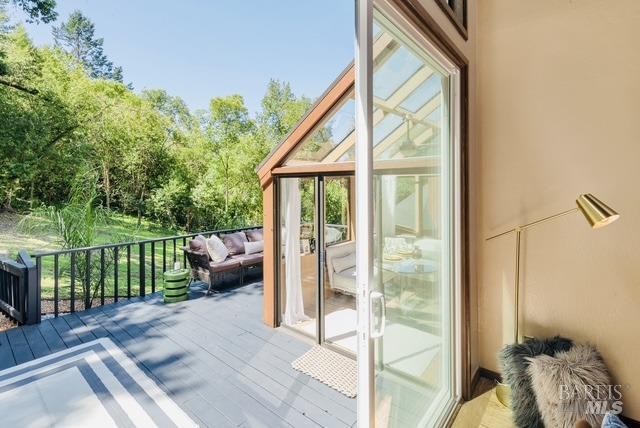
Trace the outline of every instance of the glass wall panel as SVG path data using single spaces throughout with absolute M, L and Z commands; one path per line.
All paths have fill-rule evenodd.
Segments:
M 353 94 L 347 96 L 311 134 L 302 141 L 289 156 L 284 164 L 287 165 L 296 165 L 308 163 L 345 161 L 354 159 L 348 158 L 344 158 L 340 156 L 330 157 L 330 154 L 336 149 L 340 150 L 340 146 L 348 146 L 354 143 L 348 139 L 352 139 L 355 125 L 354 114 L 355 116 Z

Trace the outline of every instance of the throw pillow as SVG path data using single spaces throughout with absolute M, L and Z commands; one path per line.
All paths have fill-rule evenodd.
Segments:
M 356 253 L 350 253 L 345 256 L 333 259 L 333 263 L 334 271 L 338 273 L 350 268 L 354 267 L 356 264 Z
M 262 241 L 248 242 L 244 243 L 245 249 L 245 254 L 249 255 L 250 254 L 259 253 L 263 251 L 264 245 L 264 241 L 260 240 Z
M 594 405 L 600 405 L 603 401 L 610 408 L 611 399 L 609 393 L 610 377 L 603 359 L 595 347 L 589 344 L 583 345 L 576 345 L 566 352 L 557 352 L 555 356 L 541 355 L 534 358 L 527 358 L 530 364 L 527 370 L 530 375 L 533 389 L 545 426 L 563 428 L 573 428 L 578 420 L 583 418 L 594 427 L 601 427 L 603 415 L 588 409 Z
M 259 228 L 261 229 L 257 229 L 246 231 L 245 233 L 247 238 L 249 242 L 252 242 L 263 241 L 263 228 Z
M 197 235 L 196 237 L 189 242 L 189 249 L 194 252 L 196 252 L 208 254 L 208 252 L 206 244 L 206 239 L 205 237 L 201 235 Z
M 244 254 L 245 252 L 244 244 L 248 241 L 246 236 L 244 232 L 237 232 L 229 234 L 225 234 L 221 236 L 225 246 L 227 247 L 229 255 Z
M 213 262 L 221 262 L 225 260 L 229 255 L 229 251 L 220 238 L 213 234 L 206 242 L 206 246 L 210 257 Z
M 557 336 L 550 339 L 532 339 L 526 340 L 522 343 L 508 345 L 500 352 L 499 356 L 504 382 L 511 386 L 513 418 L 518 427 L 537 428 L 543 428 L 543 421 L 536 403 L 536 399 L 531 384 L 531 379 L 526 370 L 529 364 L 527 358 L 533 357 L 544 354 L 553 356 L 556 352 L 569 350 L 572 345 L 572 340 Z

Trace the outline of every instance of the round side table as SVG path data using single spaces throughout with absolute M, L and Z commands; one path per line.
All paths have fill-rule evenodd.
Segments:
M 188 300 L 188 290 L 190 269 L 180 269 L 178 270 L 172 270 L 164 273 L 164 303 L 173 303 Z

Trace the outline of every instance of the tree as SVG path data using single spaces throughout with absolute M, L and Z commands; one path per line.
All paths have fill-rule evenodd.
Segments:
M 311 101 L 306 97 L 297 98 L 294 94 L 289 83 L 271 79 L 268 85 L 266 93 L 262 100 L 262 111 L 258 118 L 260 124 L 268 129 L 268 136 L 270 137 L 272 146 L 280 142 L 293 128 L 311 105 Z
M 27 21 L 31 23 L 49 23 L 55 21 L 57 18 L 57 13 L 55 10 L 56 4 L 56 0 L 11 0 L 15 5 L 23 9 L 28 16 Z
M 91 77 L 109 79 L 119 82 L 123 82 L 122 67 L 115 67 L 113 63 L 108 59 L 103 50 L 103 38 L 95 38 L 95 27 L 93 23 L 79 11 L 75 10 L 69 17 L 68 20 L 53 28 L 53 34 L 56 46 L 73 56 L 77 61 L 84 65 Z

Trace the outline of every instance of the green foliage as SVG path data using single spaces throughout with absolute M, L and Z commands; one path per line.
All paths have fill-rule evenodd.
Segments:
M 122 67 L 115 67 L 111 61 L 109 61 L 103 50 L 103 38 L 95 38 L 95 28 L 93 23 L 79 11 L 76 10 L 69 16 L 68 20 L 53 28 L 53 34 L 56 46 L 61 48 L 74 57 L 77 61 L 85 66 L 91 77 L 108 79 L 120 82 L 123 80 L 122 71 Z
M 279 143 L 293 128 L 311 106 L 311 101 L 306 97 L 297 98 L 290 87 L 289 83 L 271 79 L 268 85 L 267 91 L 262 101 L 262 112 L 259 116 L 258 122 L 268 130 L 269 136 L 274 144 Z
M 91 247 L 95 244 L 99 227 L 108 223 L 108 213 L 99 205 L 98 186 L 98 175 L 92 170 L 79 174 L 75 179 L 71 191 L 71 196 L 65 205 L 61 207 L 51 206 L 40 207 L 33 210 L 31 214 L 25 217 L 19 227 L 28 234 L 49 233 L 53 228 L 59 241 L 60 246 L 64 249 Z M 82 295 L 85 301 L 85 307 L 90 308 L 96 296 L 100 285 L 100 261 L 95 258 L 92 260 L 83 253 L 77 261 L 76 273 L 82 285 Z M 113 254 L 109 251 L 105 256 L 105 266 L 113 263 Z
M 52 227 L 59 240 L 60 248 L 65 249 L 88 247 L 94 244 L 98 227 L 107 223 L 108 216 L 105 210 L 99 205 L 98 188 L 98 175 L 93 171 L 87 171 L 74 178 L 71 195 L 67 203 L 60 207 L 54 206 L 45 206 L 36 208 L 27 216 L 21 222 L 20 228 L 30 234 L 45 232 L 50 232 Z
M 22 26 L 11 27 L 0 19 L 0 52 L 4 52 L 4 72 L 0 74 L 0 210 L 28 211 L 44 204 L 54 214 L 69 204 L 75 181 L 88 168 L 96 176 L 95 205 L 112 212 L 135 215 L 139 225 L 147 218 L 173 228 L 191 230 L 241 226 L 260 223 L 262 219 L 262 192 L 255 169 L 268 153 L 295 125 L 310 105 L 309 99 L 295 97 L 288 84 L 275 81 L 270 82 L 262 103 L 263 110 L 254 117 L 249 113 L 242 97 L 237 95 L 212 99 L 208 111 L 191 112 L 183 100 L 160 89 L 146 90 L 138 94 L 109 75 L 112 71 L 102 51 L 102 40 L 94 37 L 94 25 L 80 14 L 74 14 L 57 28 L 56 35 L 60 47 L 35 48 Z M 71 245 L 86 245 L 80 241 Z
M 56 4 L 56 0 L 12 0 L 14 4 L 23 9 L 28 16 L 28 22 L 40 22 L 47 23 L 55 21 L 57 17 L 57 13 L 55 10 Z

